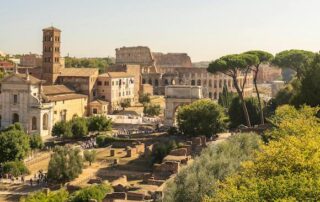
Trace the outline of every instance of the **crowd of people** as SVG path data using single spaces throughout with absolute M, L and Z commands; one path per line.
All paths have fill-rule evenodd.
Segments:
M 97 146 L 96 142 L 96 138 L 94 137 L 90 138 L 90 139 L 83 142 L 81 144 L 82 149 L 91 149 L 96 147 Z

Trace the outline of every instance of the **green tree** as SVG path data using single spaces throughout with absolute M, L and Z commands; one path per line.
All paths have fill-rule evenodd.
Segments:
M 48 177 L 49 181 L 57 183 L 64 183 L 74 179 L 80 174 L 81 174 L 83 166 L 83 160 L 80 154 L 80 150 L 67 147 L 56 147 L 52 156 L 49 162 L 48 171 Z
M 234 93 L 228 91 L 227 85 L 225 85 L 224 84 L 222 93 L 220 93 L 218 101 L 219 105 L 223 106 L 225 109 L 229 109 L 230 106 L 232 101 L 235 96 Z
M 162 161 L 170 152 L 172 150 L 177 148 L 177 145 L 175 141 L 173 140 L 169 141 L 168 141 L 156 144 L 152 152 L 151 159 L 151 163 L 152 165 L 156 163 L 162 163 Z
M 251 67 L 258 64 L 259 63 L 259 59 L 256 55 L 250 54 L 233 54 L 235 55 L 230 55 L 224 56 L 214 61 L 209 64 L 208 71 L 212 73 L 221 73 L 226 75 L 232 78 L 233 82 L 233 86 L 234 86 L 241 101 L 242 105 L 243 112 L 246 119 L 246 123 L 248 127 L 251 127 L 251 124 L 249 114 L 246 105 L 244 101 L 244 91 L 247 80 L 247 76 L 250 71 L 251 71 L 250 67 Z M 241 76 L 239 75 L 243 75 L 244 78 L 242 84 L 238 82 L 238 76 Z
M 53 126 L 52 131 L 52 136 L 54 136 L 66 138 L 71 138 L 73 136 L 71 128 L 71 126 L 70 122 L 69 122 L 62 121 L 58 122 Z
M 230 122 L 230 126 L 231 128 L 235 128 L 242 124 L 245 125 L 246 121 L 246 120 L 243 113 L 241 113 L 241 102 L 238 96 L 233 99 L 229 109 L 228 112 Z M 247 107 L 249 115 L 250 115 L 252 125 L 260 124 L 259 123 L 259 106 L 258 101 L 256 98 L 250 97 L 252 98 L 245 98 L 244 101 Z
M 10 174 L 16 177 L 27 174 L 31 173 L 30 172 L 23 162 L 24 161 L 11 161 L 3 163 L 2 168 L 2 174 Z
M 29 139 L 30 147 L 30 148 L 34 150 L 35 149 L 42 149 L 44 145 L 41 137 L 39 134 L 31 134 L 30 136 L 29 134 L 30 140 Z
M 160 105 L 156 104 L 145 104 L 144 107 L 143 113 L 148 116 L 158 116 L 160 114 L 161 110 L 161 109 Z
M 123 99 L 120 103 L 120 107 L 121 106 L 124 111 L 126 107 L 127 108 L 131 106 L 131 102 L 129 98 L 125 98 L 127 99 Z
M 169 202 L 181 201 L 196 202 L 201 201 L 206 196 L 213 196 L 215 191 L 212 187 L 213 186 L 226 177 L 240 168 L 242 161 L 254 159 L 254 153 L 259 149 L 261 141 L 258 135 L 254 134 L 239 134 L 239 135 L 231 137 L 225 141 L 218 144 L 212 145 L 202 151 L 201 155 L 195 159 L 193 163 L 180 171 L 174 180 L 168 183 L 164 190 L 164 201 Z
M 74 138 L 79 138 L 84 137 L 88 135 L 88 123 L 86 119 L 84 118 L 76 118 L 71 121 L 71 130 Z
M 277 140 L 286 136 L 300 136 L 309 133 L 320 134 L 320 120 L 317 116 L 318 112 L 319 112 L 320 108 L 318 107 L 313 108 L 309 106 L 303 106 L 297 110 L 295 107 L 288 105 L 284 105 L 277 108 L 275 114 L 268 120 L 275 127 L 267 132 L 265 136 L 269 139 L 273 140 Z
M 33 192 L 33 193 L 26 195 L 28 196 L 22 197 L 20 198 L 20 202 L 66 202 L 68 201 L 69 193 L 64 189 L 59 189 L 61 190 L 53 191 L 52 191 L 47 194 L 42 191 Z
M 312 106 L 319 106 L 320 104 L 320 55 L 316 54 L 315 58 L 311 66 L 306 72 L 305 78 L 302 80 L 297 102 L 296 101 L 296 105 L 305 104 Z
M 273 55 L 267 52 L 258 50 L 253 50 L 255 51 L 249 51 L 244 54 L 251 54 L 257 56 L 259 60 L 259 62 L 250 67 L 253 73 L 253 81 L 255 88 L 258 100 L 259 105 L 260 119 L 260 123 L 263 124 L 264 124 L 264 116 L 263 109 L 260 96 L 259 90 L 257 86 L 257 77 L 260 69 L 260 65 L 263 64 L 270 63 L 273 59 L 274 58 Z
M 139 98 L 139 102 L 143 104 L 145 104 L 150 103 L 151 99 L 150 101 L 150 94 L 146 93 L 144 93 L 140 95 Z
M 87 202 L 91 199 L 94 199 L 98 201 L 98 202 L 102 202 L 106 194 L 111 193 L 113 189 L 112 188 L 109 184 L 101 184 L 97 185 L 93 185 L 82 189 L 73 193 L 71 197 L 70 198 L 70 202 Z
M 14 130 L 10 130 L 3 132 L 0 133 L 0 163 L 3 162 L 10 161 L 23 160 L 30 150 L 30 146 L 29 139 L 28 135 L 26 134 L 22 131 L 13 129 Z
M 182 106 L 178 108 L 177 117 L 178 125 L 179 129 L 184 135 L 191 136 L 195 136 L 204 135 L 208 137 L 212 136 L 219 132 L 223 131 L 226 127 L 225 119 L 226 119 L 224 112 L 222 107 L 217 104 L 213 101 L 208 99 L 199 100 L 192 103 L 188 105 Z
M 89 162 L 90 167 L 91 165 L 96 159 L 97 154 L 95 150 L 90 150 L 92 151 L 86 150 L 85 150 L 83 154 L 84 154 L 84 160 Z
M 277 53 L 273 61 L 273 63 L 281 68 L 289 68 L 295 71 L 298 79 L 301 80 L 305 75 L 305 74 L 309 67 L 315 55 L 313 52 L 302 50 L 288 50 Z
M 112 129 L 112 120 L 107 118 L 107 117 L 100 115 L 102 116 L 93 116 L 88 119 L 88 130 L 91 131 L 100 131 L 98 132 L 105 131 L 111 131 Z
M 226 201 L 320 201 L 320 169 L 319 165 L 320 161 L 320 138 L 319 134 L 313 135 L 309 134 L 305 134 L 300 136 L 287 136 L 276 141 L 270 141 L 267 146 L 262 146 L 261 150 L 253 161 L 248 161 L 243 163 L 241 172 L 238 174 L 233 174 L 224 181 L 214 187 L 216 194 L 209 201 L 217 201 L 221 202 Z

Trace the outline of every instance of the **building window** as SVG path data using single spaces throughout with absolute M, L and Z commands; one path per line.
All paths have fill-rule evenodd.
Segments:
M 43 122 L 42 127 L 43 125 L 43 130 L 48 130 L 48 115 L 46 112 L 43 116 Z
M 146 82 L 146 80 L 144 79 L 142 79 L 142 84 L 145 84 Z
M 201 81 L 200 78 L 197 82 L 197 86 L 201 86 Z
M 155 79 L 155 86 L 158 86 L 159 84 L 158 79 Z
M 219 98 L 217 98 L 217 93 L 215 91 L 214 96 L 214 98 L 215 100 Z
M 32 130 L 37 130 L 37 118 L 36 117 L 32 117 L 32 128 L 31 126 Z
M 12 116 L 12 124 L 19 122 L 19 115 L 16 113 L 15 112 Z
M 97 108 L 93 108 L 92 112 L 93 114 L 97 114 L 98 112 L 97 113 Z
M 102 84 L 101 80 L 100 82 L 99 80 L 97 83 L 98 86 L 101 86 Z
M 114 81 L 112 81 L 112 86 L 114 86 Z
M 57 114 L 57 111 L 54 111 L 54 114 Z
M 217 80 L 214 80 L 214 88 L 217 88 Z
M 165 85 L 169 85 L 169 82 L 166 78 L 165 81 Z
M 150 78 L 148 82 L 151 86 L 152 84 L 152 80 Z
M 213 93 L 209 92 L 209 98 L 212 99 L 212 94 Z
M 16 104 L 18 103 L 18 95 L 14 94 L 16 95 L 13 95 L 13 103 Z
M 194 86 L 195 86 L 195 80 L 191 80 L 191 85 Z

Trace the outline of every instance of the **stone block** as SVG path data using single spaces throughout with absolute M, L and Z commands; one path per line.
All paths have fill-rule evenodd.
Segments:
M 178 148 L 180 149 L 175 149 L 170 152 L 169 155 L 176 156 L 186 156 L 187 154 L 187 149 L 185 148 Z

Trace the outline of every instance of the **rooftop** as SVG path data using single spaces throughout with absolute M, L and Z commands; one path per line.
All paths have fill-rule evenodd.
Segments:
M 75 99 L 83 98 L 87 98 L 87 96 L 82 94 L 79 94 L 74 91 L 63 85 L 50 85 L 48 86 L 43 86 L 43 94 L 45 101 L 49 102 L 58 101 L 68 100 Z
M 63 68 L 59 76 L 63 76 L 80 77 L 89 77 L 94 75 L 98 75 L 99 71 L 98 68 Z
M 52 30 L 61 32 L 61 30 L 55 27 L 51 26 L 50 27 L 44 28 L 43 31 L 51 30 L 52 32 Z
M 125 72 L 109 72 L 99 75 L 99 77 L 103 77 L 118 78 L 123 78 L 134 77 L 134 76 L 129 74 Z

